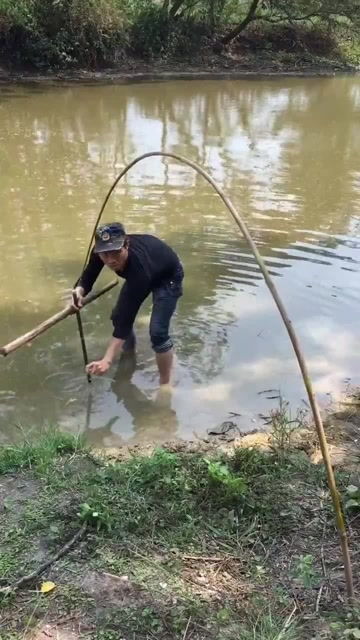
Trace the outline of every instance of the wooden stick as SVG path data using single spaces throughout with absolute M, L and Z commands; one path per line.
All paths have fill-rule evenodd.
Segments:
M 225 560 L 229 559 L 229 557 L 219 557 L 201 556 L 197 556 L 183 555 L 182 558 L 186 560 L 200 561 L 203 562 L 221 562 Z
M 191 615 L 188 620 L 187 625 L 184 632 L 183 637 L 183 639 L 181 640 L 186 640 L 187 634 L 191 620 Z
M 285 632 L 287 631 L 291 624 L 292 620 L 293 617 L 297 609 L 297 605 L 296 602 L 292 611 L 288 617 L 285 623 L 283 628 L 279 634 L 276 638 L 276 640 L 281 640 L 283 637 Z
M 29 574 L 20 578 L 11 585 L 0 588 L 0 594 L 9 594 L 14 592 L 29 582 L 33 581 L 36 577 L 40 576 L 43 572 L 55 562 L 69 552 L 72 547 L 83 537 L 87 527 L 87 523 L 85 522 L 73 537 L 52 557 L 39 566 L 38 568 Z
M 76 313 L 75 307 L 69 305 L 43 322 L 33 329 L 0 348 L 0 354 L 5 356 L 31 341 L 67 317 Z M 83 306 L 86 306 L 109 291 L 118 284 L 117 280 L 110 283 L 98 292 L 94 292 L 87 295 L 84 300 Z

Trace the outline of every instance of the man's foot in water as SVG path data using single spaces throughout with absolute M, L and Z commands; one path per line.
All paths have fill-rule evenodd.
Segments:
M 171 409 L 173 387 L 169 384 L 160 385 L 160 386 L 156 393 L 154 400 L 154 405 L 159 408 Z

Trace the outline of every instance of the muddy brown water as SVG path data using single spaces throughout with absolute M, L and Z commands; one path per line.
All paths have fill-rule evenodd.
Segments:
M 360 77 L 182 81 L 108 86 L 26 87 L 0 86 L 0 240 L 1 262 L 0 297 L 0 344 L 9 341 L 62 307 L 61 296 L 78 276 L 97 212 L 111 182 L 124 164 L 139 154 L 156 149 L 181 153 L 205 166 L 225 189 L 246 219 L 298 330 L 319 397 L 323 404 L 341 392 L 348 382 L 360 383 L 359 293 L 360 229 Z M 131 232 L 153 232 L 168 241 L 180 254 L 186 270 L 185 292 L 172 327 L 178 353 L 172 397 L 160 397 L 157 392 L 157 374 L 148 336 L 149 304 L 145 304 L 137 322 L 138 350 L 136 363 L 128 358 L 103 379 L 96 379 L 89 388 L 84 375 L 75 318 L 68 319 L 32 344 L 0 362 L 0 441 L 8 442 L 42 425 L 55 424 L 70 431 L 85 433 L 89 442 L 107 446 L 148 439 L 193 438 L 237 412 L 238 426 L 248 429 L 263 425 L 259 413 L 267 413 L 277 405 L 276 392 L 260 393 L 268 389 L 278 389 L 294 408 L 302 404 L 305 395 L 292 350 L 273 303 L 251 255 L 219 199 L 202 179 L 186 167 L 156 158 L 137 165 L 118 188 L 103 219 L 121 219 Z M 101 356 L 111 332 L 109 316 L 115 292 L 83 311 L 90 357 Z M 102 275 L 101 283 L 112 279 L 111 273 Z

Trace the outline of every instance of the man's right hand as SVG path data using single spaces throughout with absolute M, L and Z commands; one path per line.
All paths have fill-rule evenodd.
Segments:
M 85 294 L 83 287 L 79 286 L 72 290 L 72 295 L 71 306 L 73 306 L 77 310 L 82 308 L 84 301 L 84 292 Z

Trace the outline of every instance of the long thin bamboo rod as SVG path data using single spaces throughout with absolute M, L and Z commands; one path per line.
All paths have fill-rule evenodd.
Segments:
M 89 362 L 86 344 L 84 330 L 81 316 L 79 308 L 76 311 L 76 317 L 79 336 L 82 349 L 83 357 L 85 367 L 85 371 Z M 77 301 L 76 294 L 73 290 L 72 294 L 74 306 L 77 307 Z M 92 380 L 91 375 L 86 371 L 86 375 L 88 383 L 91 384 Z
M 285 325 L 297 359 L 309 400 L 326 470 L 328 483 L 332 499 L 343 558 L 347 595 L 350 602 L 354 600 L 354 593 L 352 571 L 346 529 L 340 499 L 330 458 L 328 446 L 320 412 L 312 385 L 306 362 L 291 320 L 288 316 L 284 305 L 259 251 L 251 236 L 247 226 L 232 203 L 215 181 L 199 164 L 177 154 L 157 151 L 146 153 L 137 157 L 122 170 L 111 186 L 99 213 L 93 232 L 85 262 L 86 264 L 96 230 L 106 205 L 114 189 L 123 176 L 135 165 L 146 158 L 155 157 L 166 157 L 174 159 L 191 167 L 205 178 L 212 186 L 218 194 L 231 214 L 235 222 L 241 231 L 256 260 Z
M 76 309 L 69 305 L 43 322 L 30 331 L 12 341 L 0 348 L 0 354 L 6 356 L 34 339 L 67 317 L 76 313 Z M 118 284 L 118 280 L 111 282 L 99 291 L 90 293 L 84 300 L 83 306 L 86 306 L 106 293 Z

